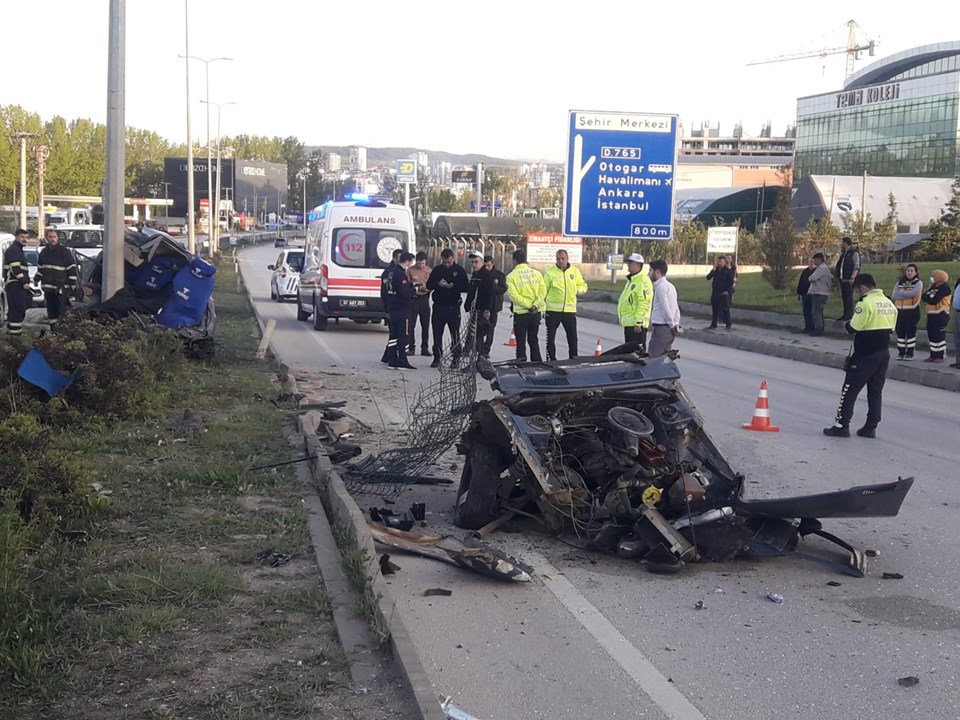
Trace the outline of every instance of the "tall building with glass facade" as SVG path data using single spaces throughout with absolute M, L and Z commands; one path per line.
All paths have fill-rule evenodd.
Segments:
M 960 40 L 923 46 L 899 53 L 867 66 L 849 78 L 842 90 L 798 99 L 794 182 L 798 182 L 811 175 L 861 175 L 865 172 L 874 176 L 947 178 L 960 174 Z

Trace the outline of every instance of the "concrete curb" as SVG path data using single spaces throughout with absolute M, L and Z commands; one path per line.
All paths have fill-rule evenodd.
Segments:
M 694 341 L 803 362 L 841 369 L 846 355 L 844 354 L 779 343 L 734 333 L 725 333 L 685 328 L 683 337 Z M 927 370 L 920 366 L 903 363 L 891 362 L 887 375 L 891 379 L 960 393 L 960 373 L 946 373 Z M 583 317 L 604 322 L 612 322 L 614 318 L 614 311 L 609 314 L 581 307 L 577 313 Z
M 366 551 L 369 560 L 366 574 L 377 600 L 378 620 L 389 629 L 392 654 L 416 702 L 419 715 L 424 720 L 446 720 L 447 715 L 441 708 L 438 695 L 433 688 L 413 641 L 388 588 L 379 571 L 378 556 L 364 516 L 325 454 L 315 432 L 317 427 L 309 428 L 301 414 L 297 419 L 297 428 L 304 441 L 306 454 L 317 458 L 310 465 L 310 472 L 318 486 L 324 491 L 323 502 L 330 519 L 352 529 L 359 547 Z M 286 365 L 280 363 L 272 339 L 267 349 L 271 361 L 286 378 L 284 383 L 291 393 L 297 394 L 296 382 Z M 247 297 L 261 332 L 267 325 L 247 293 Z M 338 637 L 343 629 L 337 624 Z M 318 565 L 322 567 L 321 558 L 317 557 Z
M 314 478 L 325 495 L 326 507 L 333 520 L 353 530 L 359 547 L 366 551 L 368 557 L 367 576 L 377 600 L 377 618 L 390 632 L 390 642 L 393 656 L 399 667 L 416 702 L 420 716 L 425 720 L 444 720 L 446 715 L 441 708 L 437 694 L 431 683 L 404 621 L 380 573 L 375 546 L 364 516 L 346 488 L 341 478 L 322 451 L 319 440 L 300 416 L 297 424 L 304 438 L 307 454 L 317 456 L 311 467 Z

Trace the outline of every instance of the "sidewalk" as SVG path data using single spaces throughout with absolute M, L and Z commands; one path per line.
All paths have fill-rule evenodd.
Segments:
M 708 306 L 691 303 L 681 303 L 682 323 L 686 339 L 814 364 L 841 368 L 852 344 L 852 336 L 846 334 L 841 323 L 832 320 L 827 322 L 827 335 L 820 337 L 810 337 L 798 332 L 803 321 L 798 317 L 767 312 L 733 311 L 734 326 L 732 331 L 703 329 L 709 324 L 710 310 Z M 950 355 L 944 365 L 931 365 L 921 362 L 926 353 L 922 351 L 913 362 L 899 362 L 892 358 L 887 376 L 891 379 L 960 392 L 960 371 L 947 365 L 954 360 Z M 578 304 L 578 316 L 616 324 L 616 303 L 581 300 Z M 740 324 L 745 319 L 755 322 L 758 315 L 763 317 L 763 324 Z

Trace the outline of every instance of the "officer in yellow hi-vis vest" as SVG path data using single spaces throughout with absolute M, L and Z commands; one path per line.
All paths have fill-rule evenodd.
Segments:
M 881 419 L 882 392 L 890 357 L 890 334 L 895 328 L 898 312 L 895 306 L 877 286 L 871 274 L 858 274 L 853 282 L 854 288 L 860 295 L 860 300 L 855 306 L 852 317 L 846 324 L 847 332 L 854 334 L 853 352 L 847 360 L 845 367 L 846 372 L 839 405 L 834 425 L 823 430 L 824 435 L 836 437 L 850 437 L 849 427 L 857 397 L 866 384 L 867 389 L 868 409 L 866 423 L 856 432 L 859 437 L 876 438 L 876 429 Z
M 529 360 L 535 362 L 542 361 L 538 337 L 540 323 L 545 305 L 546 288 L 542 273 L 526 264 L 526 251 L 519 249 L 513 253 L 514 269 L 506 276 L 506 287 L 512 303 L 514 331 L 516 338 L 516 360 L 523 362 L 527 362 L 527 345 L 530 351 Z
M 650 323 L 654 291 L 652 282 L 647 274 L 643 272 L 644 258 L 640 253 L 633 253 L 626 260 L 628 271 L 627 280 L 618 302 L 618 312 L 619 324 L 624 328 L 624 338 L 626 343 L 636 343 L 640 353 L 646 353 L 646 336 Z

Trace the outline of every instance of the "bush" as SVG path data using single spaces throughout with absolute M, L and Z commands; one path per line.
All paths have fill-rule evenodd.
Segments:
M 37 339 L 34 346 L 54 369 L 65 374 L 80 368 L 78 380 L 52 401 L 39 389 L 21 382 L 15 374 L 29 349 L 18 341 L 0 347 L 0 386 L 7 385 L 6 397 L 0 397 L 0 408 L 11 412 L 33 412 L 47 425 L 63 427 L 95 417 L 108 421 L 152 415 L 163 406 L 167 392 L 165 384 L 175 378 L 184 361 L 181 340 L 174 332 L 155 326 L 144 327 L 135 317 L 122 320 L 93 320 L 74 315 L 59 322 L 52 332 Z

